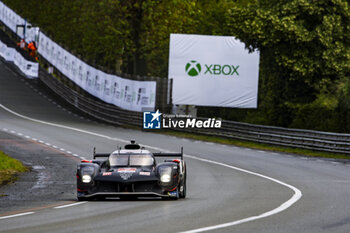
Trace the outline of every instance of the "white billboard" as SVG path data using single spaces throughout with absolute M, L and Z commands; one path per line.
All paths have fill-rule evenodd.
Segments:
M 168 77 L 173 79 L 173 89 L 172 96 L 173 104 L 186 105 L 211 106 L 242 108 L 257 108 L 258 81 L 259 71 L 259 52 L 249 53 L 244 44 L 233 37 L 225 36 L 190 35 L 186 34 L 170 34 L 170 40 L 169 63 L 169 70 Z

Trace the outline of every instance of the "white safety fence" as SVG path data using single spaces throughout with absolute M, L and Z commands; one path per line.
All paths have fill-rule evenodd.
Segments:
M 13 11 L 13 10 L 7 7 L 4 3 L 0 1 L 0 18 L 3 23 L 10 29 L 15 33 L 19 35 L 17 36 L 23 37 L 23 30 L 18 30 L 18 26 L 22 26 L 23 28 L 25 25 L 25 31 L 26 36 L 25 39 L 27 43 L 28 43 L 35 40 L 35 37 L 38 31 L 38 27 L 32 27 L 30 23 L 27 23 L 25 19 L 24 19 Z
M 30 61 L 23 57 L 21 53 L 14 48 L 9 46 L 0 40 L 0 55 L 7 61 L 14 62 L 15 65 L 29 78 L 38 78 L 39 70 L 39 63 Z
M 39 41 L 39 53 L 50 63 L 63 74 L 79 86 L 89 93 L 107 102 L 128 110 L 137 111 L 141 111 L 144 109 L 154 109 L 155 105 L 156 85 L 156 81 L 138 81 L 125 79 L 114 75 L 108 74 L 87 64 L 75 56 L 71 54 L 49 38 L 44 33 L 40 32 Z
M 152 110 L 155 108 L 156 96 L 156 81 L 139 81 L 126 79 L 112 74 L 108 74 L 89 65 L 66 50 L 53 41 L 47 36 L 36 28 L 32 28 L 26 28 L 26 42 L 36 40 L 36 34 L 38 34 L 38 53 L 44 58 L 54 67 L 71 80 L 83 89 L 94 96 L 106 102 L 127 110 L 136 111 L 140 112 L 146 110 Z M 20 37 L 24 36 L 17 29 L 17 25 L 31 25 L 0 1 L 0 20 L 9 28 Z M 22 71 L 30 68 L 30 72 L 36 69 L 34 65 L 28 63 L 17 55 L 13 55 L 13 59 Z M 9 57 L 11 58 L 10 51 L 9 51 Z
M 14 55 L 14 62 L 15 64 L 27 77 L 32 78 L 38 78 L 39 70 L 39 64 L 36 62 L 29 61 L 22 56 L 22 54 L 17 51 L 16 52 Z
M 0 55 L 7 61 L 15 62 L 14 61 L 15 53 L 17 53 L 16 49 L 11 47 L 9 47 L 4 43 L 0 40 Z

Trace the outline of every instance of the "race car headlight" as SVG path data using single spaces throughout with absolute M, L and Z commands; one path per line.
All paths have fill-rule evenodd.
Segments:
M 83 175 L 82 178 L 82 182 L 85 183 L 90 183 L 91 181 L 91 176 L 89 175 Z
M 170 182 L 171 178 L 172 177 L 168 174 L 163 174 L 163 176 L 162 174 L 160 178 L 161 182 L 165 183 Z

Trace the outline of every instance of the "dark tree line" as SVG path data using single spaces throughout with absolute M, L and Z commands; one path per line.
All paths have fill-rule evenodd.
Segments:
M 166 77 L 168 68 L 169 33 L 186 33 L 235 36 L 245 43 L 248 49 L 260 51 L 259 109 L 253 110 L 200 107 L 199 114 L 206 116 L 214 116 L 234 120 L 263 124 L 341 132 L 350 132 L 350 12 L 348 0 L 230 0 L 97 0 L 44 0 L 40 1 L 30 0 L 4 0 L 4 2 L 22 16 L 40 27 L 55 40 L 63 44 L 92 63 L 120 72 L 131 74 Z

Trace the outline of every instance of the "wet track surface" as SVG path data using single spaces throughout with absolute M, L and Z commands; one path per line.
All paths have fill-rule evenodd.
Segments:
M 61 151 L 50 147 L 38 142 L 14 135 L 13 133 L 0 131 L 0 147 L 2 151 L 21 161 L 30 168 L 30 171 L 20 175 L 17 182 L 4 186 L 0 187 L 0 213 L 13 211 L 15 214 L 17 210 L 25 208 L 36 208 L 40 206 L 56 205 L 58 201 L 59 203 L 76 200 L 71 196 L 75 194 L 75 183 L 74 170 L 78 162 L 78 158 L 70 157 Z M 62 167 L 64 167 L 63 172 L 62 171 Z
M 4 64 L 0 64 L 0 116 L 0 141 L 8 140 L 6 144 L 0 144 L 0 149 L 22 156 L 26 163 L 36 167 L 28 175 L 21 178 L 18 184 L 1 188 L 0 193 L 7 193 L 0 200 L 0 232 L 180 232 L 237 221 L 237 224 L 223 228 L 213 229 L 212 232 L 316 232 L 350 232 L 350 169 L 349 164 L 321 159 L 307 159 L 303 157 L 261 151 L 184 139 L 105 125 L 82 118 L 53 101 L 35 82 L 28 80 L 9 70 Z M 80 202 L 77 206 L 75 200 L 75 166 L 79 157 L 91 158 L 93 145 L 100 152 L 109 152 L 132 138 L 154 151 L 162 149 L 177 152 L 183 145 L 188 166 L 188 196 L 185 200 L 173 201 L 152 200 L 122 201 L 116 200 Z M 276 209 L 292 198 L 295 193 L 292 189 L 267 178 L 239 170 L 240 168 L 276 179 L 302 191 L 302 197 L 285 210 L 264 218 L 245 222 L 240 220 L 252 218 Z M 17 193 L 21 182 L 24 187 L 23 193 Z M 33 158 L 25 155 L 26 149 Z

